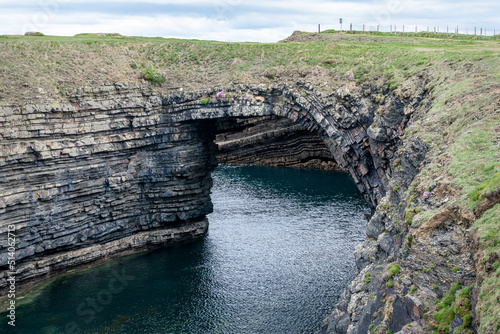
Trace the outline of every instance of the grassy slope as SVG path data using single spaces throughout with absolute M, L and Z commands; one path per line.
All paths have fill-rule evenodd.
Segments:
M 384 33 L 357 34 L 342 34 L 326 32 L 321 34 L 296 33 L 288 39 L 289 43 L 266 44 L 254 43 L 236 43 L 133 37 L 82 35 L 75 37 L 52 37 L 0 36 L 0 104 L 39 102 L 58 99 L 65 90 L 114 82 L 140 82 L 142 78 L 142 67 L 148 65 L 167 72 L 167 82 L 158 90 L 165 91 L 181 88 L 189 90 L 227 86 L 230 82 L 253 83 L 302 80 L 313 83 L 320 91 L 329 92 L 346 81 L 389 87 L 392 93 L 404 97 L 410 95 L 416 83 L 427 77 L 426 87 L 431 93 L 432 107 L 426 115 L 420 115 L 407 131 L 409 135 L 421 137 L 431 148 L 427 164 L 417 178 L 421 193 L 430 181 L 439 177 L 458 193 L 449 202 L 471 212 L 481 202 L 486 194 L 500 188 L 500 43 L 498 37 L 482 39 L 441 34 L 426 36 L 411 34 L 395 36 Z M 491 291 L 500 291 L 500 281 L 495 273 L 485 276 L 478 306 L 479 315 L 483 321 L 483 329 L 500 323 L 498 302 L 494 302 Z M 496 253 L 500 258 L 499 205 L 475 223 L 484 254 Z M 433 212 L 422 212 L 421 217 L 425 220 L 431 217 Z M 382 96 L 373 96 L 378 102 Z

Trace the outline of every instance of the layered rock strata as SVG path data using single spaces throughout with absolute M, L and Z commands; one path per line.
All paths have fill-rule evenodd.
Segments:
M 17 274 L 16 279 L 21 282 L 101 259 L 147 249 L 151 247 L 203 236 L 209 226 L 205 216 L 213 210 L 209 195 L 212 184 L 210 174 L 215 165 L 213 145 L 214 132 L 207 131 L 204 122 L 180 122 L 160 121 L 162 108 L 161 99 L 157 98 L 157 104 L 149 103 L 156 96 L 143 97 L 140 89 L 118 91 L 112 88 L 113 99 L 108 101 L 104 90 L 97 96 L 91 94 L 78 96 L 83 100 L 44 106 L 5 107 L 1 109 L 2 141 L 0 164 L 1 185 L 0 214 L 3 230 L 8 225 L 15 225 Z M 0 265 L 4 269 L 8 259 L 7 249 L 3 247 L 0 253 Z M 2 270 L 0 286 L 5 286 L 6 272 Z
M 413 96 L 402 99 L 392 95 L 389 90 L 347 84 L 326 96 L 315 91 L 311 85 L 299 83 L 292 87 L 283 84 L 250 86 L 236 85 L 226 89 L 227 97 L 222 100 L 216 99 L 216 91 L 182 92 L 161 96 L 146 86 L 116 85 L 75 90 L 63 101 L 51 104 L 1 107 L 2 149 L 0 160 L 1 185 L 0 216 L 3 231 L 9 225 L 14 225 L 18 243 L 16 247 L 17 278 L 20 283 L 47 276 L 67 268 L 122 254 L 126 254 L 176 241 L 202 236 L 208 227 L 205 216 L 213 210 L 210 198 L 211 172 L 216 164 L 215 135 L 231 122 L 248 122 L 252 118 L 288 119 L 305 130 L 316 134 L 326 146 L 330 155 L 354 180 L 370 205 L 377 206 L 390 188 L 388 184 L 396 170 L 394 164 L 406 125 L 417 110 L 425 93 L 420 87 Z M 401 178 L 408 184 L 418 168 L 419 157 L 410 156 L 402 161 L 411 173 Z M 1 287 L 6 287 L 7 249 L 4 244 L 0 250 Z M 380 92 L 388 96 L 383 103 L 372 97 Z M 391 109 L 390 113 L 379 112 L 381 107 Z M 317 154 L 316 147 L 312 155 L 326 155 L 324 150 Z
M 241 165 L 263 165 L 310 168 L 339 171 L 343 170 L 335 161 L 332 155 L 321 138 L 315 133 L 306 130 L 301 126 L 286 118 L 260 117 L 245 119 L 238 119 L 218 122 L 218 133 L 216 137 L 217 153 L 217 160 L 222 163 Z

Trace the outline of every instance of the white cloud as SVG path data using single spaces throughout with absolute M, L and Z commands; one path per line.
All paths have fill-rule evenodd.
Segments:
M 17 4 L 10 1 L 0 0 L 0 34 L 21 34 L 27 31 L 41 31 L 47 34 L 62 35 L 72 35 L 83 32 L 117 32 L 128 35 L 156 36 L 221 40 L 274 42 L 288 36 L 295 30 L 316 31 L 319 22 L 323 29 L 339 28 L 338 18 L 344 18 L 344 28 L 348 28 L 349 23 L 353 23 L 355 29 L 361 29 L 362 23 L 373 29 L 380 23 L 382 30 L 388 30 L 390 24 L 397 25 L 400 29 L 403 24 L 412 30 L 418 25 L 420 30 L 427 26 L 441 25 L 443 32 L 446 26 L 480 26 L 492 31 L 497 28 L 500 32 L 500 18 L 496 15 L 500 10 L 500 2 L 492 1 L 471 2 L 444 0 L 387 0 L 383 2 L 374 2 L 369 0 L 343 1 L 311 0 L 307 2 L 296 0 L 287 1 L 267 0 L 256 0 L 251 3 L 240 0 L 213 0 L 209 1 L 193 0 L 176 1 L 172 0 L 104 0 L 97 2 L 90 2 L 86 0 L 27 0 Z

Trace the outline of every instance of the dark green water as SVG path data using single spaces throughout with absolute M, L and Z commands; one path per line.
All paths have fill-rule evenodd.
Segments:
M 213 191 L 214 213 L 209 216 L 210 228 L 208 236 L 202 240 L 108 262 L 104 265 L 59 278 L 34 294 L 29 295 L 17 310 L 16 328 L 12 331 L 3 313 L 0 333 L 21 333 L 25 334 L 48 333 L 158 334 L 169 333 L 313 333 L 319 329 L 322 321 L 331 310 L 343 289 L 354 275 L 353 249 L 365 237 L 364 213 L 368 212 L 366 204 L 352 181 L 345 174 L 321 171 L 266 167 L 239 167 L 221 166 L 214 173 L 214 187 Z

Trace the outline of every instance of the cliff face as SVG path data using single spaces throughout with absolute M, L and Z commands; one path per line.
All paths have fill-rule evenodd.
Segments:
M 313 157 L 335 162 L 352 176 L 367 200 L 376 210 L 367 227 L 367 240 L 356 249 L 357 276 L 332 314 L 326 321 L 321 333 L 365 333 L 374 327 L 392 331 L 423 331 L 430 324 L 425 313 L 458 281 L 463 287 L 476 281 L 474 256 L 476 249 L 469 228 L 476 217 L 446 204 L 456 190 L 438 177 L 431 183 L 419 173 L 423 165 L 443 158 L 438 154 L 429 154 L 429 146 L 408 132 L 409 127 L 427 113 L 431 105 L 425 80 L 421 78 L 410 94 L 396 95 L 389 88 L 346 84 L 328 95 L 318 93 L 309 85 L 300 83 L 292 87 L 283 84 L 228 87 L 224 99 L 216 98 L 216 91 L 206 91 L 159 95 L 146 86 L 117 85 L 73 91 L 65 102 L 50 104 L 1 108 L 2 154 L 0 159 L 1 185 L 0 214 L 3 228 L 14 224 L 17 239 L 17 281 L 23 283 L 90 262 L 202 236 L 206 233 L 208 224 L 205 216 L 213 210 L 210 198 L 211 172 L 216 164 L 216 137 L 220 148 L 218 156 L 234 160 L 234 147 L 267 162 L 293 165 Z M 6 288 L 7 248 L 0 249 L 1 287 Z M 263 151 L 275 144 L 277 140 L 284 155 L 278 159 L 267 157 Z M 422 210 L 432 212 L 432 216 L 419 218 L 425 223 L 411 225 Z M 298 156 L 291 158 L 293 145 L 298 145 Z M 457 266 L 457 272 L 447 269 L 450 265 Z M 483 212 L 497 202 L 493 201 Z
M 206 232 L 208 225 L 205 215 L 211 212 L 212 207 L 209 195 L 211 186 L 210 172 L 215 166 L 213 143 L 214 132 L 207 131 L 203 122 L 161 122 L 162 104 L 160 98 L 138 88 L 118 90 L 114 87 L 78 95 L 67 103 L 7 108 L 1 108 L 3 141 L 0 163 L 1 185 L 0 213 L 2 226 L 15 225 L 15 234 L 19 242 L 16 246 L 17 278 L 20 283 L 36 277 L 48 275 L 67 268 L 118 255 L 202 236 Z M 7 248 L 2 248 L 0 255 L 0 267 L 7 264 Z M 0 285 L 5 286 L 6 271 L 2 271 Z
M 310 168 L 341 171 L 343 170 L 335 161 L 332 155 L 321 138 L 315 133 L 308 131 L 301 126 L 286 118 L 273 117 L 259 117 L 247 119 L 239 119 L 219 122 L 217 126 L 218 133 L 216 137 L 217 153 L 217 162 L 241 165 L 265 165 Z
M 399 138 L 418 98 L 404 102 L 391 118 L 381 119 L 375 131 L 370 126 L 375 118 L 376 103 L 363 95 L 357 86 L 345 86 L 326 97 L 316 93 L 310 86 L 230 86 L 227 99 L 205 98 L 215 92 L 199 92 L 160 96 L 147 87 L 116 85 L 93 89 L 81 89 L 72 93 L 65 102 L 51 104 L 2 107 L 2 154 L 0 162 L 2 190 L 0 204 L 2 226 L 15 225 L 18 242 L 16 246 L 17 280 L 21 283 L 78 265 L 171 242 L 203 236 L 207 228 L 205 215 L 213 210 L 209 196 L 211 184 L 210 174 L 216 163 L 214 142 L 218 120 L 219 131 L 234 120 L 268 117 L 289 119 L 300 126 L 302 145 L 312 138 L 315 144 L 322 140 L 325 144 L 318 154 L 315 148 L 312 155 L 326 156 L 325 147 L 340 166 L 350 173 L 369 202 L 374 206 L 385 195 L 390 163 L 396 149 Z M 0 250 L 0 267 L 7 268 L 7 247 Z M 6 272 L 2 271 L 0 286 L 6 287 Z M 305 129 L 317 135 L 304 136 Z

